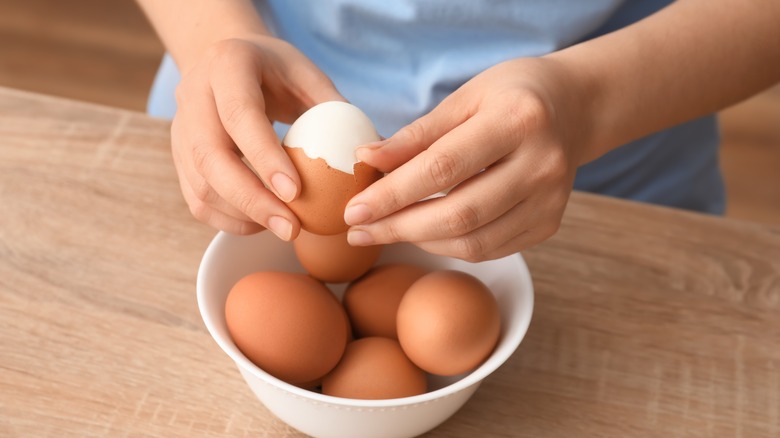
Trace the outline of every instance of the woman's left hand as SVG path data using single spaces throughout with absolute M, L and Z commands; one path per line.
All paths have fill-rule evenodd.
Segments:
M 550 237 L 557 231 L 572 188 L 576 170 L 583 156 L 579 147 L 588 133 L 585 99 L 577 94 L 576 80 L 553 61 L 542 58 L 529 58 L 505 62 L 483 72 L 459 88 L 432 111 L 399 131 L 387 140 L 357 149 L 357 158 L 389 174 L 351 199 L 345 212 L 345 221 L 351 225 L 348 236 L 350 244 L 358 246 L 408 241 L 431 253 L 456 257 L 468 261 L 480 261 L 498 258 L 530 247 Z M 423 199 L 452 188 L 445 196 Z

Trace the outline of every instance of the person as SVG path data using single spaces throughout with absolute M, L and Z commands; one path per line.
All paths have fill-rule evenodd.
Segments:
M 197 219 L 230 233 L 249 234 L 268 228 L 285 241 L 296 238 L 301 225 L 284 202 L 294 199 L 300 191 L 298 174 L 279 145 L 285 127 L 314 104 L 331 100 L 351 101 L 370 116 L 385 140 L 357 149 L 356 157 L 388 174 L 353 198 L 345 210 L 350 245 L 363 245 L 409 241 L 429 252 L 477 261 L 502 257 L 535 245 L 556 233 L 571 191 L 575 189 L 717 214 L 724 212 L 724 190 L 718 162 L 718 132 L 714 112 L 765 89 L 780 79 L 780 2 L 769 0 L 596 0 L 592 1 L 470 0 L 330 0 L 268 1 L 138 0 L 169 51 L 151 93 L 149 111 L 154 115 L 172 118 L 172 151 L 184 198 Z M 446 196 L 420 201 L 451 187 Z

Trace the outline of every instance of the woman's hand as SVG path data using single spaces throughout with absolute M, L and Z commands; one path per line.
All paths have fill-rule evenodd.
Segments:
M 552 61 L 541 59 L 522 59 L 502 63 L 475 77 L 447 98 L 431 112 L 402 129 L 385 141 L 358 149 L 357 158 L 390 174 L 352 198 L 345 212 L 345 219 L 351 226 L 348 236 L 351 245 L 361 245 L 409 241 L 429 252 L 474 261 L 498 258 L 527 248 L 553 235 L 558 229 L 581 157 L 578 146 L 588 127 L 579 119 L 585 107 L 570 91 L 566 74 Z M 422 199 L 451 188 L 447 195 L 418 202 Z
M 343 99 L 331 82 L 314 64 L 290 44 L 271 37 L 258 35 L 246 38 L 223 40 L 213 45 L 184 75 L 176 91 L 178 107 L 172 126 L 172 151 L 183 195 L 193 215 L 199 220 L 219 229 L 238 234 L 249 234 L 268 228 L 283 240 L 290 240 L 299 234 L 300 222 L 284 203 L 295 198 L 300 191 L 300 180 L 272 127 L 272 121 L 290 123 L 310 107 L 320 102 Z

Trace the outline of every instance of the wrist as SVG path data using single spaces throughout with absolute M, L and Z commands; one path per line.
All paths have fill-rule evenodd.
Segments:
M 174 59 L 180 71 L 185 74 L 202 58 L 211 46 L 220 41 L 234 38 L 245 39 L 258 36 L 270 36 L 271 34 L 250 0 L 211 1 L 205 0 L 169 0 L 162 2 L 155 0 L 138 0 L 167 49 Z
M 214 47 L 228 40 L 247 40 L 256 41 L 263 38 L 272 38 L 264 27 L 245 26 L 241 28 L 233 28 L 227 31 L 216 30 L 207 34 L 203 34 L 195 41 L 191 41 L 188 45 L 177 52 L 170 51 L 182 75 L 186 74 L 190 70 L 212 51 Z
M 569 155 L 575 165 L 580 166 L 597 158 L 608 151 L 608 139 L 603 138 L 600 120 L 604 119 L 601 112 L 604 107 L 600 82 L 587 72 L 565 58 L 554 53 L 549 55 L 537 58 L 543 67 L 543 76 L 542 81 L 546 84 L 545 89 L 554 105 L 558 126 L 569 150 Z

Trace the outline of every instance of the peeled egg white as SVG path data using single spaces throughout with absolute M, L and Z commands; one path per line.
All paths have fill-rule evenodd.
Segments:
M 380 137 L 368 116 L 355 106 L 348 103 L 337 101 L 331 101 L 314 106 L 304 113 L 292 124 L 283 141 L 284 145 L 290 148 L 301 148 L 308 157 L 313 159 L 322 158 L 330 167 L 349 174 L 354 174 L 353 167 L 357 162 L 354 152 L 357 147 L 367 143 L 378 141 Z
M 301 181 L 300 195 L 288 205 L 301 221 L 302 228 L 314 234 L 331 235 L 347 232 L 348 227 L 343 218 L 344 210 L 348 201 L 355 195 L 380 178 L 383 174 L 372 167 L 356 160 L 355 149 L 359 146 L 381 139 L 369 118 L 355 106 L 345 102 L 331 101 L 314 106 L 298 118 L 291 126 L 282 142 L 285 150 L 299 173 Z

